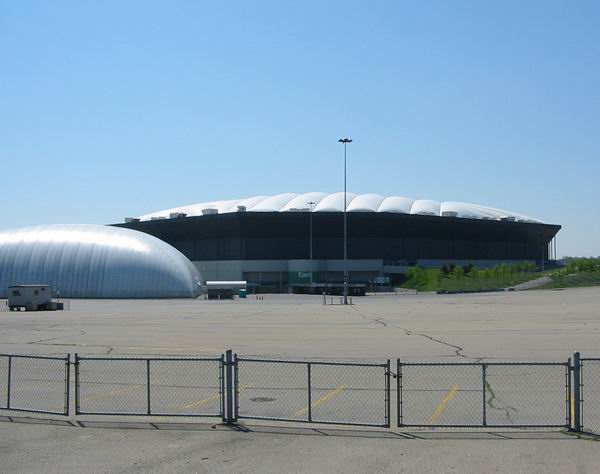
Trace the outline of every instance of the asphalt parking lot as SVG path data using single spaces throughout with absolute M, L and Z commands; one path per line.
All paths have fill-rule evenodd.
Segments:
M 10 412 L 0 425 L 2 457 L 14 471 L 41 471 L 48 467 L 34 460 L 18 461 L 18 445 L 53 459 L 52 468 L 72 469 L 76 454 L 68 454 L 68 443 L 77 440 L 78 449 L 89 460 L 94 447 L 78 441 L 96 437 L 108 452 L 122 453 L 95 467 L 98 472 L 186 470 L 208 472 L 232 469 L 249 472 L 282 470 L 305 472 L 310 470 L 426 472 L 436 470 L 480 472 L 484 462 L 499 472 L 549 472 L 553 470 L 590 472 L 599 459 L 593 438 L 583 441 L 559 432 L 518 432 L 526 441 L 504 432 L 408 432 L 410 425 L 453 424 L 458 420 L 479 426 L 483 410 L 489 425 L 563 424 L 567 409 L 564 363 L 575 349 L 588 357 L 600 357 L 600 288 L 469 295 L 380 295 L 354 299 L 352 306 L 326 305 L 316 296 L 275 295 L 231 301 L 178 300 L 142 301 L 114 300 L 72 300 L 68 311 L 52 313 L 1 313 L 0 353 L 61 355 L 78 353 L 80 357 L 164 357 L 165 361 L 152 361 L 149 373 L 144 360 L 82 360 L 79 399 L 84 413 L 144 414 L 148 403 L 152 404 L 152 417 L 105 416 L 107 426 L 98 425 L 98 415 L 67 419 L 67 425 L 46 424 L 42 415 L 25 424 L 22 414 Z M 219 360 L 174 360 L 170 357 L 217 358 L 229 347 L 239 354 L 239 411 L 243 425 L 253 427 L 245 433 L 222 428 L 217 417 L 207 428 L 190 429 L 190 422 L 205 423 L 208 419 L 173 419 L 172 414 L 205 416 L 218 413 L 222 404 Z M 386 421 L 385 368 L 376 366 L 391 360 L 393 373 L 398 356 L 403 363 L 455 363 L 451 366 L 403 365 L 403 428 L 396 428 L 396 379 L 391 379 L 391 430 L 349 428 L 345 432 L 340 426 L 281 424 L 253 418 L 280 418 L 293 421 L 310 417 L 317 421 L 342 421 L 351 418 L 370 425 Z M 55 365 L 55 377 L 45 380 L 13 361 L 13 403 L 30 404 L 50 400 L 61 408 L 61 366 Z M 192 443 L 202 446 L 224 445 L 221 453 L 198 457 L 190 453 Z M 577 458 L 563 459 L 554 451 L 559 445 L 579 453 Z M 554 365 L 495 366 L 506 361 L 558 363 Z M 311 367 L 311 392 L 307 392 L 307 360 L 325 362 Z M 280 446 L 277 456 L 263 453 L 266 443 Z M 425 453 L 430 450 L 446 453 L 439 464 Z M 481 384 L 481 363 L 487 363 L 487 389 Z M 41 433 L 66 440 L 43 443 Z M 327 365 L 341 361 L 374 366 L 343 366 Z M 518 454 L 507 464 L 500 461 L 510 451 Z M 32 395 L 31 380 L 44 386 Z M 148 395 L 146 379 L 150 373 L 153 393 Z M 0 379 L 8 367 L 0 358 Z M 486 446 L 486 457 L 480 451 L 481 443 Z M 123 442 L 131 448 L 121 452 Z M 260 362 L 274 358 L 278 363 Z M 280 363 L 293 358 L 297 363 Z M 35 369 L 47 373 L 46 366 Z
M 353 306 L 323 305 L 322 297 L 303 295 L 265 295 L 263 300 L 206 301 L 202 300 L 72 300 L 68 312 L 20 313 L 1 312 L 0 351 L 14 353 L 61 354 L 78 352 L 83 355 L 129 354 L 218 355 L 230 348 L 241 355 L 377 361 L 398 357 L 406 361 L 477 360 L 508 360 L 563 361 L 577 349 L 584 354 L 600 355 L 598 344 L 600 337 L 600 288 L 557 291 L 537 291 L 464 295 L 380 295 L 353 299 Z

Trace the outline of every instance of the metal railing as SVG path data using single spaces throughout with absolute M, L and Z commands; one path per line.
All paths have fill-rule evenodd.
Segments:
M 515 427 L 542 428 L 561 427 L 568 428 L 570 424 L 570 382 L 569 363 L 404 363 L 398 360 L 397 371 L 397 404 L 398 426 L 415 427 L 491 427 L 498 428 Z
M 70 369 L 69 356 L 58 357 L 52 356 L 44 356 L 0 354 L 0 409 L 16 411 L 62 415 L 68 415 L 69 411 L 70 375 Z
M 224 417 L 224 380 L 223 376 L 224 364 L 223 357 L 207 358 L 189 357 L 82 357 L 75 354 L 75 390 L 76 414 L 97 415 L 151 415 L 155 416 Z
M 234 363 L 236 367 L 235 388 L 235 419 L 240 418 L 331 424 L 390 427 L 390 362 L 378 364 L 364 363 L 285 360 L 239 357 L 234 357 Z

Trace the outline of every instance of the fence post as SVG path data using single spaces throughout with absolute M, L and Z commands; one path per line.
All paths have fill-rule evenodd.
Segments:
M 80 396 L 79 389 L 80 391 L 79 382 L 79 360 L 78 353 L 75 353 L 74 355 L 75 389 L 75 414 L 78 415 L 80 414 Z
M 486 371 L 487 367 L 485 363 L 483 363 L 482 366 L 482 392 L 483 396 L 482 411 L 482 426 L 487 426 L 487 416 L 486 397 L 486 393 L 487 389 L 486 385 Z
M 10 409 L 11 399 L 11 384 L 12 362 L 12 356 L 8 354 L 8 358 L 7 385 L 7 409 Z
M 221 353 L 219 378 L 220 380 L 220 390 L 221 396 L 220 400 L 221 418 L 224 423 L 226 420 L 226 401 L 225 396 L 226 398 L 225 389 L 225 355 Z
M 234 395 L 234 404 L 233 419 L 233 423 L 238 421 L 239 397 L 239 381 L 238 358 L 236 352 L 233 356 L 233 361 L 234 383 L 232 388 L 232 392 Z
M 64 414 L 68 417 L 70 410 L 70 375 L 71 355 L 67 354 L 65 361 L 65 407 Z
M 398 357 L 397 361 L 396 380 L 397 380 L 396 384 L 397 388 L 397 423 L 398 427 L 402 427 L 402 414 L 403 416 L 402 409 L 402 375 L 400 359 Z
M 151 415 L 151 401 L 150 380 L 150 359 L 146 359 L 147 365 L 147 415 Z
M 234 422 L 233 404 L 234 400 L 234 396 L 233 392 L 234 388 L 233 377 L 233 355 L 232 350 L 227 350 L 225 356 L 225 364 L 226 372 L 225 389 L 226 411 L 225 419 L 226 423 L 230 424 Z
M 390 428 L 391 424 L 390 418 L 391 406 L 391 363 L 389 358 L 386 365 L 386 400 L 385 427 Z
M 307 382 L 308 390 L 308 421 L 312 423 L 312 390 L 311 369 L 311 364 L 309 361 L 307 364 L 307 374 L 308 378 Z
M 572 395 L 573 411 L 572 430 L 577 432 L 581 431 L 581 405 L 582 401 L 581 396 L 581 368 L 580 353 L 576 351 L 573 356 L 573 374 L 572 381 L 573 379 Z

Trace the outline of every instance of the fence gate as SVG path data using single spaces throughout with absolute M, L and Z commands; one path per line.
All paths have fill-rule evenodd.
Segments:
M 224 417 L 224 357 L 214 358 L 184 357 L 80 357 L 75 354 L 75 388 L 76 414 L 99 415 L 141 415 L 203 417 Z
M 570 416 L 569 363 L 402 363 L 399 359 L 397 364 L 398 416 L 398 427 L 523 427 L 532 428 L 570 427 Z
M 582 430 L 589 432 L 600 433 L 600 358 L 580 358 L 581 408 L 581 412 Z
M 369 426 L 390 427 L 390 362 L 380 364 L 261 359 L 234 356 L 235 400 L 235 419 L 240 418 Z
M 69 412 L 69 390 L 70 370 L 69 357 L 16 355 L 0 354 L 0 409 L 16 411 L 62 415 L 68 416 Z

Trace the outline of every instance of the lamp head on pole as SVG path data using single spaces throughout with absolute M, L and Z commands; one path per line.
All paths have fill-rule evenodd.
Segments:
M 338 142 L 346 144 L 347 143 L 351 143 L 353 140 L 352 139 L 344 138 L 343 139 L 339 139 Z

